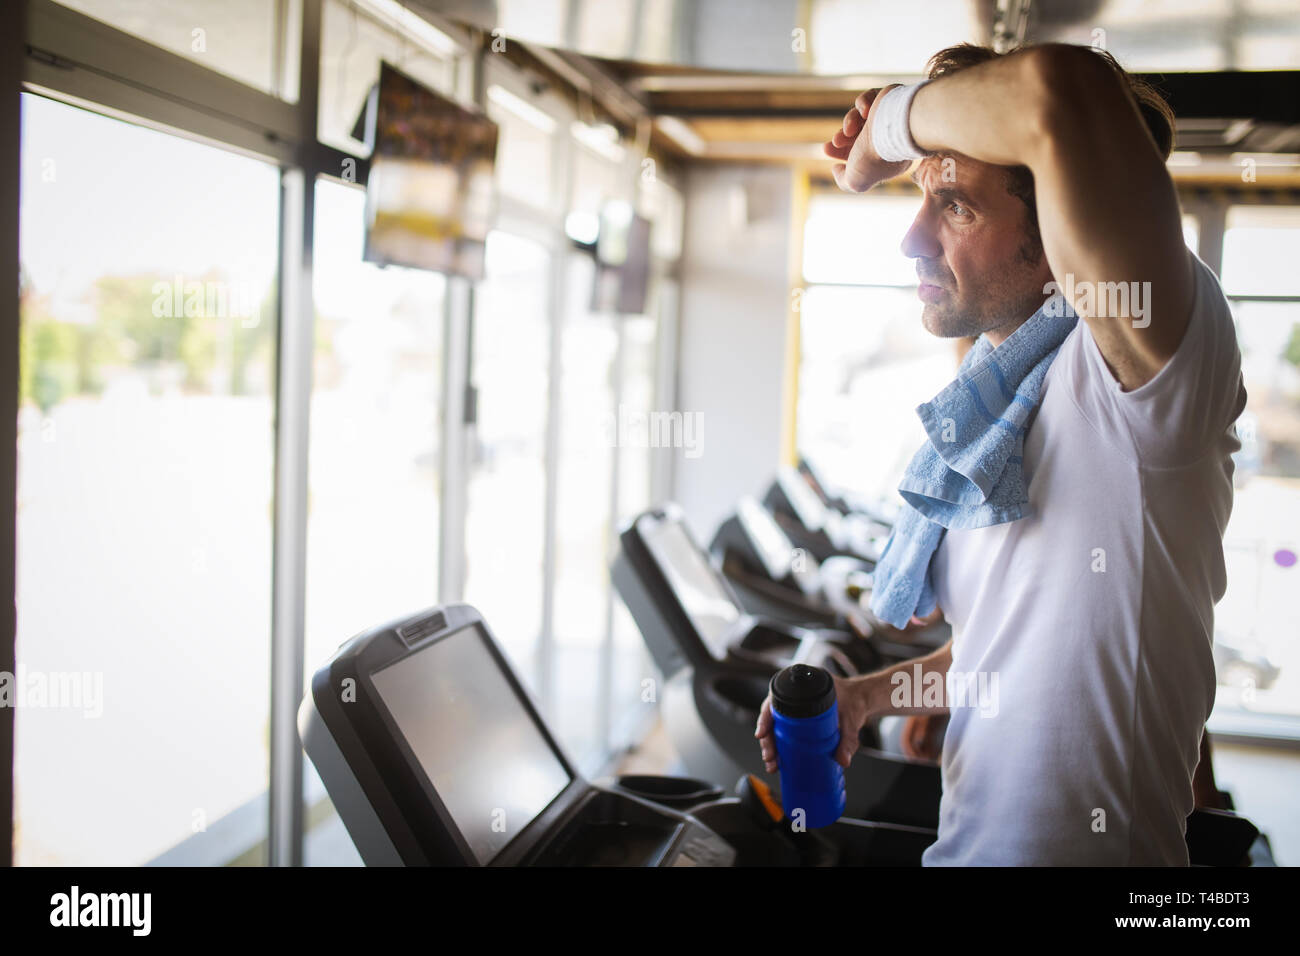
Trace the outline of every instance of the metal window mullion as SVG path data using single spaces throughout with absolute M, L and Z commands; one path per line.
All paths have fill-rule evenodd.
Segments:
M 270 866 L 302 864 L 302 765 L 296 729 L 296 713 L 303 689 L 308 468 L 308 440 L 311 381 L 312 320 L 309 251 L 314 180 L 301 170 L 289 169 L 282 173 L 280 308 L 277 354 L 274 535 L 273 539 L 270 788 L 268 840 Z
M 17 426 L 20 397 L 19 371 L 20 329 L 18 270 L 11 266 L 18 261 L 21 148 L 21 104 L 15 90 L 22 70 L 21 62 L 26 10 L 20 5 L 8 15 L 6 27 L 13 32 L 0 39 L 0 71 L 9 94 L 0 111 L 0 213 L 0 258 L 11 265 L 0 281 L 0 326 L 3 330 L 3 346 L 0 350 L 0 386 L 4 393 L 0 403 L 0 458 L 0 498 L 11 504 L 16 501 L 18 435 Z M 0 522 L 0 578 L 6 594 L 0 602 L 0 670 L 10 675 L 16 671 L 16 631 L 17 509 L 9 506 Z M 13 864 L 15 825 L 15 735 L 15 707 L 0 707 L 0 828 L 0 868 Z
M 564 323 L 566 286 L 564 282 L 566 259 L 562 251 L 552 251 L 547 302 L 547 317 L 549 333 L 547 387 L 547 409 L 544 456 L 544 495 L 541 616 L 535 660 L 538 695 L 544 712 L 553 715 L 555 699 L 553 675 L 554 667 L 554 651 L 555 587 L 558 557 L 558 494 L 560 459 L 562 454 L 563 396 L 562 384 Z
M 438 603 L 456 603 L 463 599 L 465 556 L 465 518 L 467 498 L 469 428 L 465 420 L 467 390 L 470 380 L 468 337 L 469 313 L 472 301 L 468 280 L 452 276 L 447 279 L 444 311 L 442 416 L 438 552 Z
M 662 305 L 667 289 L 668 276 L 660 277 L 659 295 L 661 304 L 656 314 L 655 377 L 653 392 L 653 409 L 678 410 L 679 400 L 679 372 L 678 349 L 681 282 L 673 278 L 671 300 L 666 307 Z M 675 495 L 675 456 L 672 449 L 652 449 L 651 502 L 655 504 L 672 499 Z
M 303 695 L 304 667 L 310 416 L 314 322 L 312 280 L 315 168 L 287 168 L 282 170 L 279 297 L 275 407 L 275 482 L 272 577 L 271 699 L 267 861 L 271 866 L 301 866 L 303 861 L 303 755 L 297 732 L 297 710 Z M 321 0 L 307 0 L 303 3 L 299 71 L 299 101 L 294 110 L 296 141 L 314 142 L 318 106 L 321 14 Z

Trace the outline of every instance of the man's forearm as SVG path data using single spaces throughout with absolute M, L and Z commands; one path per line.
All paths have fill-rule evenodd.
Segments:
M 1124 94 L 1101 59 L 1085 48 L 1054 44 L 1010 54 L 934 80 L 919 91 L 912 103 L 909 120 L 911 134 L 918 147 L 929 152 L 955 152 L 986 163 L 1033 168 L 1050 157 L 1051 135 L 1064 126 L 1080 127 L 1093 116 L 1099 99 L 1113 121 L 1114 110 L 1124 106 Z
M 904 682 L 899 675 L 908 683 L 914 682 L 919 664 L 922 687 L 935 680 L 936 674 L 942 687 L 952 661 L 952 640 L 929 655 L 903 662 L 883 670 L 851 679 L 849 683 L 851 693 L 859 694 L 865 703 L 869 719 L 890 715 L 947 714 L 946 694 L 939 697 L 946 702 L 941 706 L 917 706 L 916 702 L 923 699 L 923 695 L 907 692 L 895 693 Z

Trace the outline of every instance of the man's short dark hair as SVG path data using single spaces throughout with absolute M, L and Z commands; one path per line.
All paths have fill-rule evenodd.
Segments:
M 1172 152 L 1175 136 L 1175 117 L 1171 108 L 1158 91 L 1143 80 L 1126 72 L 1108 51 L 1092 48 L 1123 80 L 1135 98 L 1142 117 L 1163 159 L 1167 160 Z M 933 79 L 954 73 L 1004 55 L 988 47 L 970 43 L 962 43 L 942 49 L 932 57 L 927 66 L 927 78 Z M 1025 166 L 1008 167 L 1007 180 L 1008 192 L 1022 201 L 1028 210 L 1028 226 L 1033 248 L 1041 253 L 1041 240 L 1037 218 L 1033 177 L 1031 171 Z

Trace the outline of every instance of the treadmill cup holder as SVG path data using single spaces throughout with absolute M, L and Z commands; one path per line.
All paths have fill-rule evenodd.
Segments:
M 692 807 L 720 799 L 726 795 L 722 787 L 696 778 L 674 776 L 626 774 L 614 777 L 614 785 L 621 790 L 670 808 L 685 811 Z
M 746 633 L 736 644 L 736 649 L 747 655 L 761 655 L 774 663 L 779 660 L 793 657 L 800 648 L 802 642 L 799 637 L 781 629 L 765 624 L 757 624 Z

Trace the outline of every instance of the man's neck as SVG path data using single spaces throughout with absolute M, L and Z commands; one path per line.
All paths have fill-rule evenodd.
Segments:
M 1016 319 L 994 329 L 987 331 L 983 334 L 994 348 L 1000 346 L 1012 333 L 1026 322 L 1040 309 L 1049 297 L 1043 297 L 1023 308 L 1030 308 L 1030 312 L 1022 318 Z M 1022 308 L 1015 311 L 1023 311 Z
M 1029 317 L 1025 317 L 1006 324 L 995 329 L 989 330 L 984 333 L 986 338 L 994 348 L 1000 346 L 1013 332 L 1027 321 Z

